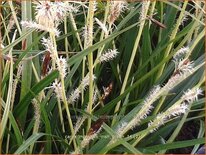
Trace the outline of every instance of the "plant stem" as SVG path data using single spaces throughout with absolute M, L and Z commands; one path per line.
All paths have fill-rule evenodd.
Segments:
M 22 62 L 23 67 L 22 72 L 22 82 L 21 91 L 20 100 L 26 95 L 27 91 L 30 87 L 31 86 L 32 72 L 32 68 L 31 61 L 26 61 Z M 30 1 L 22 1 L 22 20 L 32 20 L 32 2 Z M 22 46 L 22 47 L 25 48 L 32 44 L 32 34 L 30 34 L 22 43 L 23 46 L 24 43 L 26 40 L 25 47 Z M 25 124 L 26 117 L 21 117 L 23 118 L 19 118 L 21 124 L 23 128 Z M 25 116 L 27 113 L 27 111 L 28 107 L 25 107 L 23 111 L 22 112 Z M 29 31 L 24 27 L 22 27 L 22 33 Z M 25 56 L 27 57 L 31 56 L 29 55 Z
M 88 54 L 89 71 L 89 98 L 88 113 L 90 114 L 92 113 L 93 97 L 94 90 L 93 83 L 93 54 L 92 52 Z M 87 20 L 88 32 L 89 37 L 88 44 L 90 46 L 92 46 L 93 42 L 93 23 L 94 13 L 95 1 L 89 1 L 89 7 Z M 91 126 L 91 118 L 88 119 L 87 132 Z
M 170 41 L 174 39 L 175 39 L 177 33 L 180 25 L 184 16 L 185 11 L 188 1 L 184 1 L 184 3 L 180 14 L 175 26 L 174 30 L 173 30 L 169 40 Z M 173 43 L 172 43 L 168 45 L 166 51 L 165 51 L 163 59 L 169 55 L 169 53 L 171 50 L 173 46 Z M 162 74 L 166 64 L 163 64 L 158 73 L 155 80 L 156 82 L 158 78 L 159 79 Z
M 126 73 L 122 86 L 120 93 L 120 95 L 124 93 L 127 83 L 129 76 L 132 66 L 132 65 L 134 61 L 135 56 L 137 52 L 137 50 L 139 43 L 141 37 L 145 22 L 145 20 L 143 20 L 141 24 L 140 25 L 140 26 L 137 37 L 136 38 L 133 49 L 132 54 L 130 58 L 130 59 L 127 69 Z M 144 9 L 145 14 L 142 16 L 144 16 L 143 19 L 146 19 L 146 16 L 149 8 L 150 2 L 146 2 Z M 118 112 L 118 111 L 120 107 L 121 102 L 122 101 L 118 102 L 115 108 L 114 113 Z M 116 120 L 115 117 L 116 118 L 115 116 L 113 120 L 112 122 L 112 126 L 115 122 Z M 145 3 L 144 1 L 143 3 Z
M 71 135 L 73 136 L 75 134 L 73 124 L 71 119 L 71 115 L 69 110 L 66 96 L 65 89 L 64 78 L 60 72 L 60 79 L 61 83 L 62 91 L 63 102 L 66 110 L 67 116 L 69 123 L 69 127 L 71 131 Z M 55 60 L 58 67 L 59 68 L 61 67 L 60 62 L 57 51 L 57 48 L 55 36 L 53 33 L 50 33 L 50 37 L 54 46 L 55 50 L 54 53 L 56 60 Z M 75 150 L 77 149 L 75 148 L 77 148 L 75 139 L 74 138 L 73 142 Z

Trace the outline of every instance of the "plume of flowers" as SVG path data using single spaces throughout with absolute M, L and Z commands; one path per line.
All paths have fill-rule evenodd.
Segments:
M 57 36 L 59 36 L 60 33 L 58 29 L 54 27 L 47 27 L 43 25 L 37 23 L 33 21 L 21 21 L 21 25 L 27 28 L 32 28 L 40 31 L 44 31 L 48 32 L 53 33 Z
M 142 1 L 142 6 L 139 19 L 141 21 L 145 19 L 146 19 L 147 14 L 147 10 L 146 7 L 147 9 L 150 3 L 149 1 L 144 1 L 143 3 Z
M 36 22 L 32 21 L 23 21 L 21 22 L 22 26 L 29 28 L 33 28 L 38 30 L 45 31 L 56 34 L 58 37 L 59 33 L 59 32 L 57 28 L 59 24 L 67 14 L 67 12 L 77 12 L 78 10 L 74 6 L 67 2 L 57 2 L 43 1 L 38 2 L 40 3 L 36 3 L 35 12 L 36 13 L 35 18 Z
M 61 56 L 60 55 L 59 62 L 60 66 L 58 66 L 58 70 L 59 70 L 62 77 L 65 77 L 67 73 L 68 65 L 66 59 Z
M 110 49 L 109 50 L 100 56 L 99 59 L 100 62 L 105 62 L 106 61 L 107 62 L 111 60 L 116 57 L 118 53 L 117 49 L 112 49 L 114 50 Z
M 141 121 L 141 120 L 146 118 L 149 113 L 150 113 L 153 108 L 152 103 L 158 99 L 159 97 L 159 95 L 158 95 L 160 91 L 161 87 L 158 85 L 156 86 L 150 91 L 148 95 L 143 102 L 141 106 L 142 107 L 138 112 L 133 118 L 131 121 L 126 124 L 125 122 L 124 124 L 124 128 L 121 128 L 121 131 L 118 127 L 117 132 L 118 130 L 117 134 L 120 135 L 121 138 L 128 130 L 133 128 L 138 125 Z
M 189 51 L 189 47 L 183 47 L 177 51 L 174 55 L 173 57 L 174 61 L 178 61 L 184 58 Z
M 73 103 L 77 101 L 80 96 L 81 90 L 87 89 L 86 88 L 89 84 L 89 76 L 87 76 L 89 75 L 85 76 L 85 78 L 83 78 L 79 86 L 79 87 L 76 88 L 70 95 L 68 101 L 69 103 Z M 95 77 L 93 74 L 93 79 L 94 81 Z
M 185 79 L 185 77 L 189 76 L 190 75 L 194 72 L 194 67 L 193 69 L 194 65 L 193 62 L 186 58 L 187 53 L 188 55 L 189 50 L 188 46 L 187 48 L 184 47 L 182 48 L 173 56 L 173 60 L 175 63 L 175 70 L 172 76 L 165 85 L 163 89 L 167 92 L 171 90 L 172 88 Z
M 52 86 L 50 87 L 54 88 L 55 93 L 56 93 L 57 98 L 60 98 L 58 99 L 63 100 L 62 91 L 62 87 L 60 82 L 58 82 L 57 78 L 52 84 Z
M 97 23 L 104 32 L 107 37 L 109 32 L 108 30 L 105 24 L 104 24 L 97 18 L 95 18 L 96 23 Z
M 171 107 L 167 110 L 165 112 L 161 113 L 158 114 L 155 119 L 148 124 L 148 127 L 152 129 L 150 131 L 151 133 L 155 131 L 161 126 L 165 124 L 166 121 L 167 123 L 168 119 L 169 121 L 171 117 L 176 117 L 180 116 L 180 115 L 185 113 L 188 108 L 188 107 L 189 106 L 184 103 L 180 104 L 176 104 Z
M 200 88 L 197 88 L 193 89 L 189 89 L 185 92 L 184 93 L 184 94 L 181 99 L 187 102 L 187 103 L 191 103 L 197 100 L 198 100 L 198 96 L 201 95 L 202 95 L 202 90 Z
M 115 22 L 122 12 L 124 12 L 127 8 L 128 10 L 128 5 L 126 1 L 122 0 L 124 1 L 117 1 L 113 0 L 115 1 L 111 1 L 110 9 L 110 13 L 108 19 L 108 23 L 113 24 Z
M 84 42 L 85 46 L 84 44 L 85 48 L 86 48 L 90 45 L 92 40 L 91 39 L 92 35 L 93 37 L 93 29 L 90 27 L 86 25 L 83 27 L 83 32 L 81 34 L 84 40 Z
M 148 127 L 151 128 L 150 132 L 153 132 L 156 131 L 162 124 L 163 126 L 165 122 L 169 121 L 172 117 L 176 117 L 180 116 L 180 115 L 185 113 L 188 108 L 189 103 L 193 103 L 194 101 L 198 100 L 198 96 L 202 94 L 202 90 L 199 88 L 192 88 L 194 89 L 189 89 L 185 92 L 181 98 L 182 103 L 177 102 L 172 106 L 164 112 L 163 113 L 159 113 L 155 119 L 148 124 Z
M 43 37 L 41 41 L 42 45 L 44 46 L 45 50 L 50 52 L 51 55 L 50 55 L 53 60 L 55 60 L 56 59 L 54 54 L 55 50 L 55 48 L 50 38 L 45 38 Z

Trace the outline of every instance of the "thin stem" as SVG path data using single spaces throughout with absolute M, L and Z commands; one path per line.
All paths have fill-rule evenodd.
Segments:
M 73 136 L 75 134 L 73 124 L 71 119 L 71 115 L 69 110 L 66 96 L 65 89 L 64 78 L 62 74 L 60 72 L 60 79 L 62 88 L 62 92 L 63 102 L 66 110 L 67 116 L 69 123 L 69 127 L 71 131 L 71 135 Z M 58 67 L 59 68 L 61 67 L 60 62 L 57 51 L 57 48 L 55 36 L 54 34 L 50 33 L 50 37 L 54 46 L 55 50 L 54 52 L 56 60 L 55 60 Z M 73 141 L 73 142 L 75 150 L 77 149 L 76 142 L 75 138 Z
M 88 54 L 89 71 L 89 96 L 88 113 L 90 114 L 92 113 L 93 97 L 94 90 L 93 81 L 93 54 L 92 52 Z M 88 30 L 88 34 L 89 36 L 88 41 L 88 45 L 91 46 L 92 46 L 93 42 L 93 23 L 94 13 L 95 1 L 89 1 L 89 7 L 87 20 Z M 87 132 L 91 126 L 91 118 L 88 119 Z
M 180 25 L 184 16 L 185 11 L 188 1 L 185 1 L 182 8 L 181 12 L 175 26 L 174 30 L 173 30 L 170 38 L 169 41 L 173 40 L 175 38 L 178 31 Z M 169 53 L 171 50 L 173 46 L 173 43 L 174 42 L 170 43 L 167 47 L 166 51 L 165 51 L 163 59 L 169 55 Z M 162 74 L 166 64 L 163 64 L 161 68 L 160 68 L 158 73 L 156 77 L 156 81 L 159 79 Z
M 127 69 L 126 73 L 122 86 L 120 93 L 120 95 L 124 93 L 127 83 L 129 76 L 132 66 L 133 62 L 137 52 L 137 50 L 139 43 L 143 30 L 145 22 L 145 20 L 143 20 L 141 24 L 140 25 L 139 31 L 135 41 L 131 57 L 130 58 L 130 59 Z M 145 8 L 144 6 L 144 10 L 145 14 L 142 16 L 146 16 L 142 19 L 146 19 L 146 17 L 147 13 L 149 8 L 150 2 L 147 2 Z M 115 108 L 114 113 L 118 112 L 118 111 L 120 107 L 121 102 L 118 102 Z M 116 118 L 115 116 L 112 122 L 112 126 L 115 122 L 115 118 Z

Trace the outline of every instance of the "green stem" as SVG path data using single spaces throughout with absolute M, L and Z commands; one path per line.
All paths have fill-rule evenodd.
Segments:
M 23 67 L 22 72 L 22 83 L 21 90 L 20 101 L 27 93 L 27 92 L 31 85 L 32 75 L 32 65 L 30 60 L 28 60 L 23 62 L 22 63 Z M 32 2 L 30 1 L 22 1 L 22 20 L 32 20 Z M 32 44 L 32 34 L 31 34 L 23 41 L 26 41 L 26 46 L 25 48 Z M 20 119 L 20 123 L 22 124 L 22 128 L 24 127 L 25 123 L 26 117 L 22 117 L 18 119 Z M 25 107 L 23 111 L 22 112 L 25 116 L 27 115 L 27 111 L 28 107 Z M 28 31 L 26 28 L 22 27 L 22 33 L 24 33 Z M 25 57 L 29 57 L 31 55 L 29 54 Z M 24 48 L 23 50 L 25 50 Z
M 63 78 L 62 74 L 60 74 L 60 78 L 62 90 L 62 96 L 64 105 L 66 110 L 67 116 L 69 123 L 69 127 L 71 131 L 71 135 L 73 136 L 75 134 L 73 124 L 71 119 L 71 115 L 69 110 L 65 91 L 64 76 Z M 54 52 L 55 56 L 55 59 L 57 59 L 52 61 L 56 61 L 56 63 L 59 69 L 61 65 L 60 66 L 60 62 L 57 51 L 56 39 L 54 34 L 50 33 L 50 37 L 54 46 L 55 50 Z M 77 149 L 76 142 L 75 138 L 74 140 L 73 138 L 73 142 L 75 150 Z
M 175 26 L 174 30 L 173 30 L 169 40 L 170 41 L 174 39 L 175 39 L 177 33 L 180 25 L 181 25 L 183 17 L 184 17 L 185 10 L 187 5 L 188 1 L 185 1 L 182 8 L 181 12 Z M 173 42 L 169 44 L 164 54 L 164 55 L 163 59 L 168 56 L 170 51 L 171 51 L 172 48 L 174 43 Z M 166 64 L 163 64 L 158 73 L 157 74 L 155 81 L 157 81 L 160 77 L 162 74 Z
M 141 22 L 137 37 L 135 41 L 132 53 L 127 69 L 126 73 L 122 86 L 120 93 L 120 95 L 124 93 L 127 83 L 129 76 L 132 66 L 132 65 L 134 61 L 135 55 L 136 57 L 137 50 L 140 40 L 143 30 L 145 22 L 145 20 L 142 20 L 142 24 Z M 144 16 L 143 19 L 146 19 L 146 16 L 149 8 L 150 2 L 146 2 L 144 9 L 145 14 L 142 16 Z M 118 102 L 115 108 L 114 113 L 118 112 L 118 111 L 120 107 L 121 102 Z M 112 122 L 112 126 L 115 122 L 115 118 L 116 118 L 115 116 Z
M 92 52 L 88 54 L 89 71 L 89 98 L 88 113 L 90 114 L 92 113 L 93 97 L 94 90 L 93 83 L 93 54 Z M 93 38 L 93 23 L 94 13 L 95 1 L 89 1 L 89 7 L 87 21 L 88 29 L 89 41 L 88 39 L 89 43 L 89 46 L 92 46 Z M 87 132 L 91 126 L 91 118 L 88 119 Z

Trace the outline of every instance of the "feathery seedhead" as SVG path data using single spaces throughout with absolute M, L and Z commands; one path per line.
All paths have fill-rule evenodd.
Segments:
M 160 85 L 157 85 L 153 87 L 149 92 L 143 103 L 143 106 L 147 104 L 149 102 L 155 97 L 153 96 L 157 96 L 155 95 L 160 91 L 161 87 Z
M 60 66 L 58 66 L 58 68 L 60 72 L 60 73 L 64 78 L 66 76 L 67 72 L 68 65 L 66 59 L 61 56 L 60 56 L 59 60 Z
M 89 84 L 89 75 L 85 76 L 87 77 L 84 77 L 80 84 L 81 85 L 77 88 L 71 93 L 68 101 L 70 102 L 68 103 L 73 103 L 77 101 L 79 99 L 81 92 L 81 90 L 87 89 L 86 88 Z M 92 80 L 96 79 L 95 78 L 94 74 L 92 77 Z
M 124 1 L 111 1 L 110 12 L 108 19 L 108 22 L 111 24 L 115 22 L 118 17 L 119 17 L 121 13 L 125 11 L 127 8 L 128 10 L 128 5 L 126 1 L 122 0 Z
M 160 91 L 161 87 L 158 85 L 156 86 L 150 91 L 148 95 L 143 102 L 139 111 L 138 112 L 133 118 L 127 125 L 123 130 L 121 134 L 122 137 L 125 132 L 126 132 L 125 129 L 132 129 L 138 125 L 139 125 L 140 122 L 147 117 L 153 108 L 152 104 L 159 98 L 158 92 Z
M 155 86 L 151 89 L 149 93 L 143 102 L 141 106 L 142 106 L 141 110 L 138 112 L 136 116 L 134 116 L 133 120 L 130 126 L 131 126 L 132 129 L 139 124 L 141 120 L 146 118 L 149 114 L 153 108 L 152 103 L 154 102 L 150 102 L 155 98 L 159 98 L 158 97 L 157 95 L 161 88 L 158 84 L 157 86 Z
M 185 59 L 180 61 L 178 61 L 180 62 L 176 64 L 176 71 L 179 71 L 181 73 L 190 72 L 190 74 L 193 70 L 194 65 L 193 61 L 190 61 L 189 59 Z
M 152 121 L 151 120 L 149 124 L 148 122 L 148 127 L 152 129 L 150 131 L 151 133 L 155 131 L 162 125 L 172 117 L 176 117 L 180 116 L 180 115 L 185 113 L 188 108 L 188 106 L 184 103 L 180 104 L 176 104 L 174 105 L 164 112 L 163 113 L 159 113 L 156 118 Z
M 73 103 L 77 101 L 79 99 L 81 91 L 80 92 L 79 88 L 77 88 L 70 94 L 69 98 L 69 102 Z
M 43 37 L 41 41 L 43 46 L 44 46 L 45 50 L 50 52 L 50 56 L 54 61 L 56 59 L 55 54 L 54 55 L 55 50 L 54 46 L 50 38 L 45 38 Z
M 81 82 L 81 88 L 84 89 L 89 85 L 89 82 L 90 78 L 88 74 L 86 77 L 85 76 Z M 92 80 L 94 80 L 96 78 L 93 74 L 92 76 Z
M 83 28 L 83 30 L 81 34 L 83 39 L 85 43 L 85 48 L 87 48 L 91 43 L 92 39 L 91 39 L 93 35 L 93 29 L 92 28 L 85 25 Z
M 45 1 L 41 1 L 38 3 L 34 3 L 37 4 L 35 8 L 36 12 L 35 18 L 36 22 L 30 21 L 23 21 L 21 22 L 22 26 L 29 28 L 33 28 L 38 30 L 45 31 L 52 33 L 53 33 L 58 36 L 60 33 L 57 28 L 59 24 L 64 18 L 66 16 L 67 12 L 75 12 L 77 11 L 76 8 L 71 5 L 67 2 L 55 2 Z
M 176 68 L 175 71 L 172 76 L 165 85 L 164 88 L 166 92 L 170 91 L 172 89 L 180 82 L 185 79 L 185 77 L 189 76 L 190 75 L 194 72 L 193 66 L 194 66 L 193 62 L 191 62 L 187 59 L 185 59 L 180 61 L 178 62 L 180 63 L 176 64 Z
M 107 62 L 111 60 L 116 57 L 119 52 L 118 53 L 117 49 L 112 49 L 114 50 L 110 49 L 108 51 L 100 56 L 99 61 L 102 62 L 106 61 Z
M 74 130 L 75 135 L 79 130 L 82 124 L 86 119 L 87 117 L 85 115 L 81 117 L 78 117 L 78 118 L 75 125 Z
M 189 51 L 190 50 L 189 47 L 183 47 L 177 51 L 174 55 L 173 57 L 174 61 L 179 61 L 185 58 L 186 55 Z
M 184 94 L 182 97 L 182 99 L 190 103 L 191 103 L 198 100 L 198 96 L 203 94 L 201 93 L 203 92 L 202 89 L 198 88 L 195 89 L 188 89 Z
M 27 28 L 30 28 L 35 29 L 40 31 L 44 31 L 48 32 L 53 33 L 57 36 L 59 36 L 60 32 L 59 31 L 56 27 L 47 27 L 45 26 L 32 21 L 21 21 L 21 25 Z
M 98 92 L 96 88 L 93 95 L 93 103 L 95 103 L 98 99 Z
M 126 122 L 122 122 L 117 128 L 116 132 L 119 138 L 120 136 L 121 138 L 123 131 L 124 133 L 124 130 L 128 123 Z
M 183 103 L 174 105 L 174 107 L 173 105 L 171 109 L 170 107 L 167 112 L 168 113 L 167 116 L 168 119 L 172 117 L 175 117 L 185 113 L 188 108 L 188 104 L 187 106 L 184 101 Z
M 147 14 L 146 11 L 148 9 L 145 9 L 149 7 L 147 6 L 151 3 L 148 1 L 143 1 L 142 4 L 142 6 L 139 19 L 141 21 L 145 19 L 146 19 Z M 141 23 L 142 25 L 142 22 Z
M 77 12 L 78 10 L 78 9 L 74 7 L 74 6 L 67 2 L 57 2 L 43 1 L 39 1 L 41 2 L 37 3 L 35 10 L 36 10 L 36 14 L 35 18 L 38 24 L 40 24 L 44 26 L 47 26 L 51 28 L 56 27 L 58 26 L 59 22 L 61 22 L 67 14 L 67 12 Z
M 96 22 L 105 33 L 106 36 L 108 36 L 108 32 L 109 33 L 107 28 L 105 24 L 104 24 L 97 18 L 95 18 L 95 20 Z
M 56 81 L 52 83 L 52 89 L 53 87 L 56 94 L 57 98 L 60 98 L 58 99 L 63 100 L 62 92 L 62 88 L 61 83 L 56 80 L 54 80 Z
M 52 52 L 52 50 L 53 52 L 55 48 L 54 47 L 52 42 L 50 38 L 45 38 L 43 37 L 41 41 L 43 46 L 45 47 L 46 51 Z

